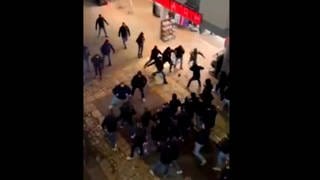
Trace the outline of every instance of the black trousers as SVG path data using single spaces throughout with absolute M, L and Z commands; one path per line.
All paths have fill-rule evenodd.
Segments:
M 101 65 L 94 65 L 95 74 L 96 76 L 99 75 L 99 77 L 102 77 L 102 70 Z
M 141 97 L 144 98 L 144 91 L 143 87 L 133 87 L 132 90 L 132 96 L 134 96 L 134 93 L 137 88 L 139 89 L 141 93 Z
M 161 73 L 162 74 L 164 83 L 167 83 L 166 76 L 164 72 L 163 73 L 163 69 L 162 71 L 157 70 L 157 71 L 151 74 L 154 76 L 158 73 Z
M 143 45 L 138 45 L 138 58 L 141 58 L 143 53 Z
M 143 145 L 143 143 L 134 143 L 131 147 L 131 152 L 130 157 L 133 157 L 134 156 L 134 152 L 137 147 L 140 149 L 140 156 L 143 156 L 144 152 Z
M 200 78 L 192 77 L 189 81 L 187 85 L 188 88 L 193 80 L 194 82 L 195 80 L 199 82 L 198 83 L 199 87 L 201 87 L 201 83 Z

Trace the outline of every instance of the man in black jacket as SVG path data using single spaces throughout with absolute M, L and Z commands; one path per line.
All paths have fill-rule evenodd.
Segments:
M 171 53 L 174 51 L 168 46 L 164 51 L 162 54 L 163 65 L 164 64 L 167 62 L 168 62 L 170 66 L 169 68 L 169 72 L 173 71 L 172 70 L 173 65 L 171 57 Z
M 172 163 L 175 167 L 177 171 L 175 172 L 178 174 L 182 174 L 183 172 L 179 165 L 177 161 L 179 157 L 180 153 L 180 149 L 178 139 L 177 137 L 173 137 L 171 140 L 171 150 L 170 154 L 172 159 Z
M 163 53 L 158 49 L 159 48 L 155 45 L 151 52 L 151 54 L 149 60 L 145 63 L 144 67 L 145 69 L 148 65 L 149 67 L 152 62 L 152 60 L 156 59 L 160 53 L 161 54 Z
M 187 87 L 188 89 L 192 81 L 196 80 L 197 81 L 198 81 L 199 88 L 201 88 L 201 82 L 200 80 L 201 76 L 200 71 L 204 69 L 203 67 L 198 65 L 195 62 L 191 68 L 190 66 L 190 70 L 193 71 L 193 75 L 189 81 L 187 85 Z
M 180 61 L 180 69 L 183 69 L 183 56 L 185 52 L 184 48 L 180 45 L 178 47 L 174 49 L 176 57 L 176 61 L 174 67 L 175 69 L 178 61 L 179 59 Z
M 128 39 L 128 38 L 130 35 L 130 31 L 128 26 L 123 22 L 121 28 L 120 26 L 118 34 L 120 38 L 121 37 L 123 42 L 124 48 L 127 49 L 126 43 Z
M 91 59 L 95 72 L 95 76 L 98 77 L 98 74 L 101 81 L 102 78 L 102 72 L 103 64 L 104 60 L 103 62 L 103 56 L 102 58 L 99 54 L 95 54 L 97 55 L 94 55 Z
M 165 73 L 163 72 L 164 66 L 163 67 L 163 62 L 161 54 L 158 54 L 158 57 L 154 58 L 156 59 L 151 59 L 151 61 L 149 61 L 145 64 L 144 68 L 145 68 L 154 64 L 155 64 L 155 65 L 157 69 L 157 71 L 153 73 L 152 72 L 152 76 L 154 76 L 159 73 L 162 75 L 163 81 L 164 84 L 168 84 L 168 82 L 167 82 Z
M 113 108 L 113 107 L 123 103 L 128 100 L 128 97 L 131 96 L 131 90 L 129 86 L 128 86 L 123 82 L 121 82 L 121 83 L 115 86 L 112 91 L 113 93 L 112 101 L 110 107 L 109 105 L 109 109 Z
M 103 128 L 110 141 L 112 146 L 112 150 L 115 151 L 117 150 L 116 138 L 117 126 L 117 119 L 114 115 L 112 108 L 109 112 L 109 113 L 104 119 L 102 124 L 102 128 Z
M 123 128 L 123 126 L 125 123 L 128 127 L 129 132 L 129 136 L 132 136 L 134 127 L 134 123 L 133 120 L 134 116 L 136 113 L 136 111 L 134 107 L 130 102 L 131 101 L 126 101 L 120 108 L 120 113 L 119 120 L 121 120 L 120 128 Z
M 108 37 L 107 34 L 104 24 L 105 22 L 108 26 L 109 24 L 101 14 L 99 14 L 99 16 L 96 21 L 95 29 L 97 30 L 97 29 L 99 25 L 98 36 L 99 38 L 100 34 L 102 28 L 105 34 L 105 37 Z
M 140 149 L 140 156 L 142 157 L 144 153 L 143 143 L 146 141 L 146 131 L 142 126 L 140 122 L 138 122 L 137 125 L 137 127 L 134 134 L 130 137 L 133 139 L 133 143 L 131 147 L 131 151 L 130 156 L 127 157 L 127 160 L 132 160 L 134 155 L 134 152 L 137 147 Z
M 132 78 L 131 82 L 132 90 L 132 96 L 134 96 L 134 93 L 137 87 L 140 90 L 141 94 L 142 101 L 144 102 L 146 101 L 144 97 L 144 89 L 143 89 L 147 83 L 147 78 L 143 75 L 141 71 L 138 71 L 136 75 Z

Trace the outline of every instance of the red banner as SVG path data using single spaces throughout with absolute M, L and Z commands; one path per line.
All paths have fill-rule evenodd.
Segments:
M 197 25 L 201 23 L 202 17 L 199 13 L 188 8 L 177 2 L 173 0 L 156 0 L 156 2 L 157 2 L 163 6 L 171 11 L 181 15 L 182 16 L 187 19 L 193 22 L 193 23 Z

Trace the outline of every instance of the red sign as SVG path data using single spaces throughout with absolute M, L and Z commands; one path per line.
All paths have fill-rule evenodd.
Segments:
M 191 21 L 195 24 L 197 25 L 201 23 L 202 17 L 199 13 L 188 8 L 177 2 L 173 0 L 156 0 L 156 2 L 157 2 L 163 6 L 171 11 L 179 14 L 185 18 Z
M 168 9 L 170 9 L 171 0 L 155 0 L 155 1 L 163 6 Z

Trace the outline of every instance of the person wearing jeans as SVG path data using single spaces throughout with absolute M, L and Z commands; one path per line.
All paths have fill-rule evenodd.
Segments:
M 102 126 L 102 127 L 105 131 L 108 138 L 112 146 L 113 151 L 116 151 L 117 149 L 116 141 L 117 123 L 117 119 L 114 114 L 112 109 L 111 109 L 108 114 L 103 121 Z
M 112 91 L 113 95 L 112 99 L 111 104 L 109 107 L 109 109 L 113 108 L 114 107 L 122 104 L 127 101 L 129 96 L 131 96 L 131 91 L 130 87 L 125 84 L 123 83 L 125 82 L 121 82 L 121 83 L 115 86 Z
M 210 130 L 209 128 L 205 128 L 205 125 L 203 124 L 202 123 L 201 128 L 197 133 L 196 137 L 195 146 L 193 152 L 193 153 L 201 162 L 201 166 L 205 165 L 207 161 L 206 160 L 202 155 L 200 152 L 201 148 L 209 141 Z
M 172 161 L 172 158 L 170 154 L 171 150 L 171 146 L 169 142 L 167 142 L 161 147 L 160 156 L 160 160 L 156 162 L 156 163 L 152 165 L 152 169 L 149 171 L 151 175 L 155 176 L 155 173 L 161 176 L 167 176 L 167 175 L 169 171 L 169 165 Z
M 214 168 L 213 166 L 213 170 L 217 171 L 221 171 L 225 166 L 227 161 L 228 163 L 229 159 L 229 146 L 230 144 L 228 134 L 227 136 L 220 140 L 217 145 L 218 149 L 217 159 L 217 163 L 216 164 Z

